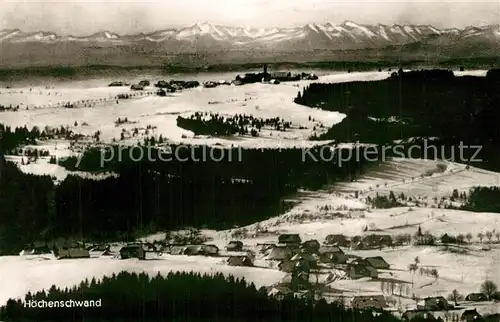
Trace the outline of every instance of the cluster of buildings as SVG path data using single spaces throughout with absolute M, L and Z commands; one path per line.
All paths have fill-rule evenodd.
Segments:
M 267 64 L 264 64 L 262 72 L 258 73 L 247 73 L 242 76 L 237 75 L 233 82 L 235 85 L 239 85 L 262 82 L 263 83 L 278 84 L 282 82 L 298 81 L 303 80 L 316 80 L 319 78 L 314 74 L 301 72 L 303 73 L 293 74 L 288 71 L 271 72 L 273 73 L 268 72 Z
M 258 267 L 272 269 L 278 269 L 286 274 L 279 282 L 268 287 L 268 295 L 280 299 L 289 296 L 311 297 L 316 299 L 323 298 L 345 301 L 344 292 L 332 288 L 329 284 L 338 280 L 366 278 L 377 280 L 380 272 L 388 271 L 392 268 L 381 256 L 363 258 L 345 253 L 341 248 L 377 248 L 390 245 L 390 239 L 383 235 L 368 235 L 363 238 L 348 238 L 343 235 L 328 235 L 323 243 L 314 239 L 302 241 L 298 234 L 283 234 L 278 236 L 277 244 L 265 243 L 257 244 L 257 251 L 247 250 L 242 241 L 236 240 L 230 241 L 223 252 L 215 245 L 205 244 L 186 245 L 170 244 L 164 241 L 149 243 L 131 243 L 120 246 L 119 250 L 112 251 L 110 245 L 95 245 L 86 247 L 83 243 L 66 243 L 61 245 L 33 244 L 22 251 L 20 255 L 33 255 L 52 254 L 58 259 L 90 258 L 92 253 L 98 252 L 102 256 L 112 256 L 124 259 L 136 258 L 140 260 L 147 260 L 147 253 L 178 255 L 224 257 L 226 265 L 244 267 Z M 441 296 L 422 298 L 414 310 L 408 310 L 402 315 L 403 319 L 410 321 L 417 318 L 423 318 L 428 321 L 441 321 L 432 314 L 439 311 L 459 310 Z M 389 306 L 383 293 L 370 295 L 356 295 L 350 298 L 350 306 L 358 309 L 387 310 Z M 461 321 L 480 321 L 481 315 L 474 309 L 461 310 Z M 480 293 L 471 293 L 464 300 L 476 302 L 487 301 L 487 296 Z M 260 261 L 256 265 L 256 253 L 260 253 Z

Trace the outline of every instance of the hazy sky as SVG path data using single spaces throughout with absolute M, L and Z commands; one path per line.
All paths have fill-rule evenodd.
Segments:
M 0 29 L 17 28 L 27 31 L 51 31 L 61 34 L 85 35 L 99 31 L 110 30 L 120 34 L 146 32 L 166 28 L 187 26 L 197 21 L 207 21 L 216 24 L 262 27 L 267 26 L 293 26 L 313 22 L 323 23 L 328 21 L 338 23 L 348 20 L 366 24 L 379 23 L 389 24 L 396 23 L 431 24 L 437 27 L 463 27 L 469 25 L 500 24 L 500 0 L 491 1 L 449 1 L 445 0 L 429 1 L 419 1 L 327 0 L 185 0 L 129 1 L 18 1 L 0 0 Z

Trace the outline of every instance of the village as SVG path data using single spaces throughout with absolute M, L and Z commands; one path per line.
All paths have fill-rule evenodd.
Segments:
M 20 254 L 21 257 L 60 260 L 95 259 L 101 257 L 142 261 L 167 259 L 172 256 L 197 256 L 221 258 L 220 265 L 277 270 L 285 274 L 279 282 L 266 287 L 268 294 L 280 300 L 288 296 L 316 299 L 324 299 L 354 308 L 378 311 L 389 311 L 408 321 L 419 318 L 429 321 L 480 321 L 481 315 L 474 306 L 486 305 L 492 301 L 500 301 L 500 294 L 494 285 L 478 285 L 478 292 L 462 295 L 458 290 L 449 290 L 449 296 L 430 296 L 421 298 L 409 293 L 414 284 L 414 280 L 403 280 L 397 277 L 402 270 L 408 270 L 413 276 L 418 272 L 438 280 L 439 274 L 436 269 L 428 269 L 422 266 L 418 257 L 406 269 L 392 266 L 381 256 L 360 257 L 353 253 L 360 250 L 373 250 L 392 249 L 410 244 L 425 244 L 430 242 L 449 247 L 460 242 L 452 236 L 445 234 L 435 241 L 431 235 L 422 233 L 420 226 L 414 235 L 396 236 L 369 233 L 362 236 L 347 237 L 341 234 L 330 234 L 321 242 L 315 239 L 302 240 L 299 234 L 289 233 L 278 235 L 275 243 L 266 241 L 252 245 L 244 244 L 240 235 L 233 233 L 234 238 L 222 248 L 210 243 L 208 238 L 195 229 L 166 234 L 164 240 L 141 240 L 131 243 L 93 244 L 78 242 L 57 241 L 51 244 L 38 243 L 27 246 Z M 380 284 L 380 292 L 360 292 L 354 295 L 347 295 L 343 290 L 330 286 L 336 282 L 349 280 Z M 268 232 L 259 233 L 269 237 L 274 235 Z M 402 301 L 408 304 L 402 306 Z

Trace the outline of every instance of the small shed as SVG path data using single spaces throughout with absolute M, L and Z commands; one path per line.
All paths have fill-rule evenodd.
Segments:
M 229 251 L 242 251 L 243 247 L 243 243 L 240 241 L 230 241 L 226 247 L 226 250 Z
M 283 234 L 278 237 L 279 244 L 293 244 L 300 245 L 301 241 L 299 234 Z
M 390 266 L 382 257 L 378 256 L 374 257 L 369 257 L 365 258 L 365 261 L 371 266 L 377 269 L 389 269 L 390 267 Z
M 142 245 L 125 245 L 127 246 L 122 247 L 119 252 L 120 254 L 120 258 L 123 259 L 137 258 L 143 260 L 145 259 L 145 251 Z
M 244 266 L 249 267 L 253 266 L 253 264 L 252 259 L 248 256 L 230 256 L 228 259 L 228 264 L 231 266 Z

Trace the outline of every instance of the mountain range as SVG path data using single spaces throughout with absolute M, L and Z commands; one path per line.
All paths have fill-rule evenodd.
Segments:
M 24 32 L 17 29 L 0 31 L 0 63 L 4 65 L 14 58 L 35 61 L 39 58 L 44 61 L 46 54 L 63 59 L 64 55 L 81 53 L 88 56 L 92 62 L 99 62 L 99 55 L 117 55 L 121 53 L 127 57 L 132 53 L 149 56 L 175 55 L 190 53 L 202 55 L 220 52 L 274 52 L 279 53 L 325 51 L 366 50 L 375 50 L 387 53 L 396 51 L 438 53 L 450 56 L 467 56 L 496 54 L 500 46 L 500 25 L 492 25 L 477 27 L 439 29 L 429 25 L 365 25 L 346 20 L 343 24 L 325 23 L 313 23 L 296 27 L 276 28 L 232 27 L 212 24 L 208 22 L 199 22 L 183 28 L 161 30 L 148 33 L 121 35 L 111 31 L 103 31 L 87 36 L 58 35 L 51 32 Z

